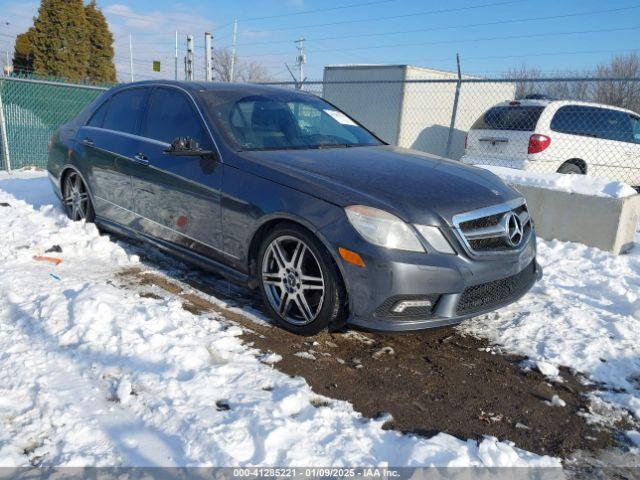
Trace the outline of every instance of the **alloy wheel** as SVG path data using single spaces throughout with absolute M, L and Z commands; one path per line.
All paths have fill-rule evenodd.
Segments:
M 89 197 L 86 187 L 79 174 L 72 172 L 66 177 L 64 187 L 64 204 L 69 217 L 74 221 L 87 220 L 89 209 Z
M 307 244 L 300 239 L 292 236 L 281 236 L 274 239 L 265 250 L 262 265 L 262 281 L 266 296 L 271 306 L 283 320 L 294 325 L 306 325 L 314 321 L 322 308 L 325 295 L 325 283 L 321 268 L 317 258 Z

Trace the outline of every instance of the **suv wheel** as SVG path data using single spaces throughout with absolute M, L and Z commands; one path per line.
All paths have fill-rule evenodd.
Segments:
M 331 257 L 324 247 L 316 238 L 303 228 L 293 225 L 279 225 L 266 236 L 260 248 L 259 261 L 260 289 L 267 309 L 282 327 L 297 334 L 306 335 L 313 335 L 329 327 L 341 327 L 346 318 L 346 294 L 340 274 Z
M 79 221 L 83 220 L 87 222 L 93 222 L 95 217 L 95 213 L 87 188 L 79 174 L 75 170 L 66 175 L 62 188 L 63 200 L 65 211 L 70 219 L 74 221 Z
M 573 163 L 565 163 L 558 169 L 557 173 L 564 174 L 571 174 L 580 175 L 584 173 L 581 168 L 577 165 Z

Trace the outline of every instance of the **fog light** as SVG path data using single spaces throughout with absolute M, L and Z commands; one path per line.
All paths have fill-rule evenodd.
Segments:
M 411 308 L 430 307 L 434 306 L 433 305 L 432 301 L 428 300 L 413 300 L 411 301 L 403 301 L 399 302 L 392 308 L 392 312 L 397 313 L 403 313 L 406 309 Z

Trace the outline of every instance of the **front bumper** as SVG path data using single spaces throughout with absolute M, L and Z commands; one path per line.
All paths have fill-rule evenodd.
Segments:
M 380 331 L 411 331 L 439 327 L 459 323 L 468 318 L 488 312 L 512 303 L 525 294 L 542 275 L 542 271 L 536 262 L 536 245 L 535 232 L 531 232 L 527 241 L 521 250 L 512 253 L 476 256 L 469 254 L 451 232 L 447 232 L 450 242 L 456 250 L 456 254 L 402 252 L 372 246 L 347 230 L 334 225 L 335 229 L 324 229 L 323 234 L 336 252 L 340 246 L 359 252 L 366 265 L 365 269 L 337 259 L 348 291 L 350 317 L 348 323 L 364 329 Z M 408 309 L 401 314 L 393 311 L 398 302 L 421 300 L 432 300 L 432 307 Z
M 526 294 L 542 276 L 542 269 L 534 259 L 530 264 L 517 274 L 478 285 L 472 285 L 461 292 L 437 295 L 437 300 L 430 314 L 424 315 L 411 315 L 404 318 L 397 316 L 386 316 L 375 313 L 369 318 L 352 315 L 349 320 L 349 324 L 366 330 L 377 331 L 405 332 L 429 329 L 453 325 L 460 323 L 465 320 L 506 306 L 516 301 Z M 407 298 L 400 294 L 397 299 Z

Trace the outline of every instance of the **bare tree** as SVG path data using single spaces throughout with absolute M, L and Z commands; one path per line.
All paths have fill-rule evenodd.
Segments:
M 631 80 L 640 78 L 640 55 L 634 52 L 626 55 L 615 56 L 607 63 L 600 64 L 593 70 L 589 72 L 567 72 L 566 76 L 583 78 L 583 80 L 567 81 L 533 82 L 527 80 L 543 78 L 542 72 L 537 68 L 523 66 L 509 70 L 503 77 L 513 79 L 516 83 L 516 98 L 521 98 L 527 95 L 536 94 L 542 94 L 559 99 L 567 99 L 589 101 L 617 106 L 640 112 L 640 81 Z M 593 76 L 603 78 L 616 78 L 620 80 L 609 80 L 596 81 L 588 79 Z
M 593 87 L 592 82 L 588 80 L 572 81 L 534 81 L 545 77 L 540 69 L 528 67 L 523 66 L 509 70 L 503 77 L 516 80 L 516 98 L 523 98 L 528 95 L 537 94 L 559 99 L 567 99 L 587 101 L 593 99 Z M 574 72 L 565 72 L 566 77 L 584 77 L 589 75 L 582 72 Z
M 271 79 L 265 66 L 258 62 L 252 61 L 243 61 L 236 58 L 234 69 L 234 81 L 243 82 L 264 82 Z M 212 61 L 213 77 L 216 81 L 225 82 L 231 81 L 231 74 L 232 54 L 229 49 L 218 49 L 214 51 Z
M 540 78 L 542 77 L 542 71 L 537 68 L 533 68 L 522 65 L 522 66 L 508 70 L 504 75 L 505 78 L 516 80 L 516 87 L 515 98 L 523 98 L 528 95 L 535 94 L 544 94 L 545 92 L 540 91 L 540 84 L 538 83 L 527 81 L 528 80 Z
M 609 81 L 597 82 L 595 93 L 595 101 L 637 111 L 640 111 L 640 82 L 623 80 L 615 81 Z M 603 77 L 623 79 L 632 79 L 640 77 L 640 56 L 635 52 L 626 55 L 614 56 L 608 64 L 602 64 L 597 67 L 596 72 L 599 77 Z

